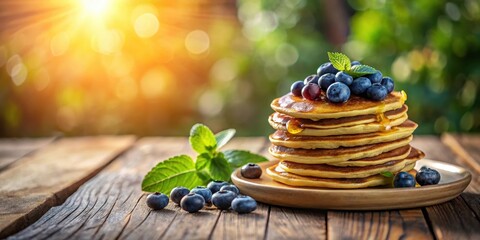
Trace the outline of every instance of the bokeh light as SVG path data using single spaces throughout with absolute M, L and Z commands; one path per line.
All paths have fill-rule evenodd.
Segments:
M 397 0 L 388 1 L 382 0 L 313 1 L 301 0 L 284 1 L 264 0 L 212 1 L 100 0 L 45 0 L 38 4 L 27 1 L 5 0 L 0 3 L 0 135 L 5 137 L 103 134 L 172 135 L 187 135 L 189 127 L 197 122 L 204 122 L 216 131 L 228 128 L 237 128 L 239 135 L 267 135 L 272 131 L 266 120 L 271 111 L 269 106 L 272 99 L 286 93 L 293 82 L 316 72 L 317 67 L 327 60 L 327 51 L 342 51 L 352 58 L 373 66 L 395 79 L 396 88 L 407 90 L 409 97 L 409 117 L 419 123 L 416 133 L 441 133 L 445 131 L 480 132 L 480 73 L 478 66 L 480 62 L 480 2 L 476 0 L 405 1 Z

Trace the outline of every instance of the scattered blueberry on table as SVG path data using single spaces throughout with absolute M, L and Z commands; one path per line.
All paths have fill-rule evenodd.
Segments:
M 237 212 L 240 213 L 249 213 L 255 210 L 256 210 L 257 204 L 255 200 L 249 196 L 241 195 L 240 195 L 232 201 L 232 209 Z
M 182 198 L 181 203 L 180 205 L 182 209 L 190 213 L 198 212 L 200 210 L 204 207 L 205 203 L 205 201 L 202 195 L 191 192 Z
M 211 203 L 212 193 L 210 189 L 203 186 L 197 186 L 190 191 L 191 193 L 195 193 L 201 195 L 204 199 L 206 203 Z
M 222 187 L 226 185 L 229 185 L 229 183 L 224 181 L 214 180 L 215 181 L 211 181 L 207 186 L 207 187 L 212 193 L 213 194 L 219 191 L 221 188 Z
M 237 194 L 231 191 L 225 190 L 220 190 L 213 195 L 212 200 L 213 205 L 222 210 L 227 210 L 230 208 L 232 201 L 236 198 Z
M 182 198 L 191 192 L 190 191 L 188 188 L 187 188 L 181 186 L 173 188 L 171 192 L 170 193 L 170 197 L 173 202 L 179 205 Z
M 224 181 L 211 181 L 206 187 L 200 186 L 196 187 L 191 190 L 187 188 L 180 186 L 173 188 L 170 193 L 170 197 L 172 201 L 178 204 L 180 208 L 190 213 L 194 213 L 200 211 L 208 203 L 207 198 L 218 210 L 228 210 L 232 208 L 235 211 L 239 213 L 247 213 L 256 210 L 256 201 L 249 196 L 241 195 L 239 189 L 234 185 Z M 146 202 L 147 206 L 155 210 L 160 210 L 166 207 L 169 202 L 168 196 L 162 193 L 157 192 L 147 195 Z M 254 168 L 249 168 L 256 171 L 256 167 L 260 167 L 256 164 L 252 164 Z M 237 202 L 235 208 L 231 207 L 235 199 Z M 258 178 L 261 174 L 261 168 L 258 176 Z M 258 172 L 254 172 L 254 174 L 258 174 Z
M 235 193 L 235 195 L 241 194 L 240 193 L 240 192 L 238 188 L 234 185 L 233 184 L 229 184 L 229 185 L 222 186 L 220 190 L 220 191 L 224 190 L 225 191 L 230 191 L 234 193 Z
M 160 193 L 156 192 L 152 194 L 149 194 L 146 199 L 147 206 L 153 209 L 154 210 L 160 210 L 164 208 L 168 205 L 169 199 L 167 195 Z

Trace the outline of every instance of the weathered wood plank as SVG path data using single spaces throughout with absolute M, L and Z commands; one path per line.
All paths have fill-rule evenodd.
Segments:
M 213 231 L 211 237 L 213 239 L 263 239 L 267 223 L 269 208 L 269 206 L 258 202 L 257 210 L 250 214 L 238 214 L 233 211 L 222 211 Z M 245 144 L 236 143 L 235 145 L 225 146 L 228 148 L 249 150 L 249 151 L 262 154 L 266 156 L 265 154 L 269 145 L 269 141 L 262 137 L 260 138 L 251 138 L 245 139 Z
M 410 209 L 412 210 L 390 211 L 354 212 L 338 211 L 328 211 L 328 238 L 331 239 L 413 239 L 433 239 L 423 215 L 422 211 L 418 209 Z
M 266 239 L 326 239 L 326 212 L 324 211 L 309 209 L 300 209 L 280 207 L 271 206 L 267 232 L 266 233 Z
M 38 239 L 51 239 L 83 238 L 96 239 L 103 238 L 112 239 L 119 238 L 150 239 L 159 238 L 168 227 L 178 213 L 175 206 L 171 203 L 163 211 L 151 211 L 145 204 L 145 195 L 141 190 L 140 185 L 143 177 L 155 164 L 171 156 L 189 151 L 187 138 L 146 138 L 137 142 L 132 149 L 122 155 L 93 178 L 84 184 L 61 205 L 50 209 L 42 218 L 27 228 L 12 237 L 12 239 L 29 239 L 34 237 Z
M 26 155 L 30 154 L 52 142 L 55 138 L 32 138 L 10 139 L 0 139 L 0 171 L 2 171 L 9 166 Z
M 466 190 L 471 194 L 467 195 L 464 193 L 459 197 L 449 202 L 425 208 L 426 216 L 430 221 L 434 233 L 437 239 L 480 239 L 480 221 L 472 210 L 472 206 L 468 205 L 465 199 L 474 198 L 479 198 L 479 196 L 472 184 Z M 468 168 L 468 164 L 462 161 L 459 156 L 455 155 L 448 147 L 441 142 L 439 138 L 430 136 L 416 136 L 413 141 L 412 145 L 424 151 L 427 158 L 452 163 Z
M 38 221 L 12 237 L 12 239 L 26 239 L 34 237 L 40 239 L 54 238 L 56 239 L 77 238 L 100 239 L 98 238 L 115 239 L 148 239 L 157 238 L 174 239 L 191 238 L 198 239 L 210 237 L 215 226 L 220 216 L 221 211 L 205 209 L 196 214 L 190 214 L 171 203 L 162 211 L 152 211 L 145 205 L 145 195 L 140 188 L 140 184 L 143 177 L 156 163 L 171 156 L 183 153 L 194 155 L 189 146 L 187 138 L 150 138 L 141 140 L 130 150 L 104 169 L 96 176 L 87 182 L 62 205 L 51 209 Z M 236 138 L 225 148 L 238 148 L 244 144 L 252 145 L 251 139 Z
M 102 168 L 133 143 L 134 137 L 130 136 L 120 137 L 100 137 L 65 138 L 46 146 L 34 154 L 23 158 L 21 163 L 12 165 L 0 174 L 0 239 L 22 229 L 38 219 L 50 208 L 61 203 L 82 184 L 97 173 Z
M 442 140 L 458 157 L 458 162 L 464 163 L 466 168 L 470 169 L 472 176 L 472 181 L 467 189 L 468 190 L 461 195 L 470 207 L 475 213 L 478 219 L 480 219 L 480 135 L 463 135 L 445 134 L 442 136 Z
M 460 160 L 470 165 L 470 169 L 474 170 L 478 174 L 480 174 L 480 135 L 462 135 L 444 134 L 442 137 L 442 141 L 455 153 L 460 156 Z

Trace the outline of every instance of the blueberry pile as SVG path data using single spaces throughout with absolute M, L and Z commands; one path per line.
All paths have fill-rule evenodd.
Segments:
M 212 181 L 206 187 L 200 186 L 194 188 L 190 190 L 184 187 L 175 187 L 170 194 L 170 199 L 184 210 L 190 213 L 198 212 L 200 210 L 207 204 L 212 204 L 220 210 L 227 210 L 231 208 L 238 213 L 249 213 L 255 210 L 257 206 L 257 204 L 255 200 L 249 196 L 241 195 L 239 190 L 235 185 L 222 181 Z M 169 199 L 165 194 L 156 192 L 147 196 L 146 200 L 147 206 L 155 210 L 159 210 L 164 208 L 168 205 Z
M 307 77 L 302 81 L 297 81 L 292 84 L 290 89 L 292 94 L 312 101 L 320 99 L 322 91 L 329 101 L 335 103 L 343 103 L 347 101 L 352 94 L 376 101 L 380 101 L 386 98 L 386 96 L 394 90 L 394 81 L 389 77 L 384 77 L 381 72 L 377 70 L 375 73 L 362 76 L 355 78 L 350 75 L 345 71 L 340 71 L 333 66 L 331 62 L 328 62 L 321 65 L 317 70 L 317 74 L 311 75 Z M 352 61 L 350 66 L 361 65 L 361 63 L 357 61 Z
M 434 185 L 439 183 L 441 177 L 438 171 L 432 169 L 425 166 L 423 166 L 416 175 L 415 179 L 412 175 L 407 172 L 400 172 L 395 175 L 393 182 L 394 187 L 396 188 L 411 187 L 415 187 L 416 182 L 417 183 L 422 186 L 429 185 Z

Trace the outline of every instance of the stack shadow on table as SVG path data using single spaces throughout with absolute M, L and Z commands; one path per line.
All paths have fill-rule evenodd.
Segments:
M 279 159 L 279 163 L 267 169 L 267 174 L 277 181 L 288 185 L 325 188 L 362 188 L 389 184 L 392 180 L 384 173 L 389 172 L 394 174 L 401 171 L 409 171 L 414 174 L 414 167 L 416 162 L 424 157 L 424 152 L 410 146 L 413 131 L 418 127 L 416 123 L 408 119 L 406 100 L 406 95 L 403 91 L 390 93 L 383 101 L 373 101 L 357 96 L 352 96 L 346 103 L 340 104 L 330 103 L 323 95 L 315 102 L 288 94 L 274 100 L 271 105 L 275 112 L 269 118 L 269 123 L 276 131 L 270 135 L 271 146 L 269 150 L 270 154 Z

